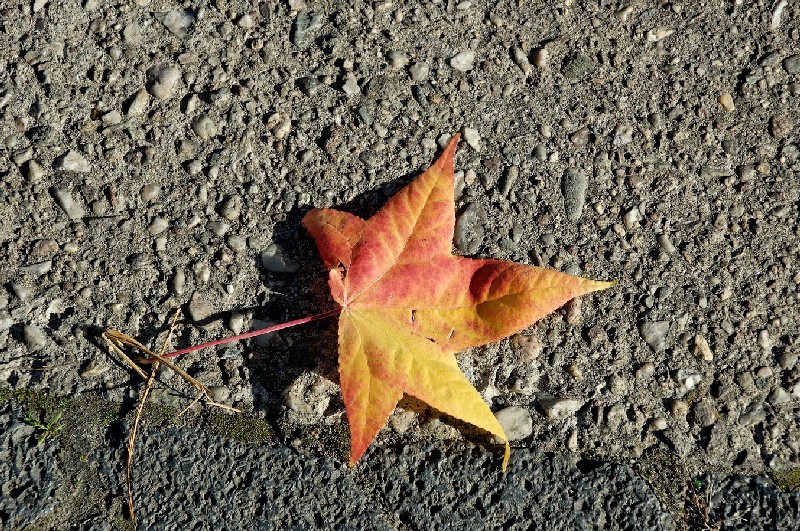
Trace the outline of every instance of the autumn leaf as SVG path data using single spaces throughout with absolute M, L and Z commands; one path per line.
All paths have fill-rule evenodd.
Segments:
M 302 221 L 315 240 L 328 272 L 332 297 L 341 307 L 338 336 L 340 381 L 351 435 L 351 466 L 359 460 L 405 392 L 441 412 L 467 422 L 506 441 L 503 467 L 505 471 L 510 451 L 506 435 L 484 400 L 459 369 L 453 353 L 497 340 L 525 328 L 577 296 L 610 287 L 613 283 L 589 280 L 538 267 L 506 261 L 453 256 L 452 251 L 455 216 L 454 191 L 454 156 L 459 135 L 455 135 L 437 162 L 388 201 L 384 207 L 368 220 L 333 209 L 312 209 Z

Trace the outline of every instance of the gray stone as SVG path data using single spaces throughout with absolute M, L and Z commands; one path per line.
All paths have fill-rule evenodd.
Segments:
M 800 54 L 795 54 L 785 58 L 782 63 L 784 70 L 791 75 L 800 74 Z
M 217 128 L 212 119 L 208 115 L 202 114 L 193 119 L 191 123 L 192 130 L 203 140 L 207 140 L 217 134 Z
M 703 399 L 695 404 L 692 411 L 693 415 L 693 422 L 701 427 L 707 427 L 716 423 L 719 417 L 719 414 L 717 410 L 709 399 Z
M 173 10 L 165 13 L 160 13 L 156 14 L 156 18 L 172 33 L 179 38 L 183 38 L 187 36 L 190 28 L 194 23 L 196 18 L 193 12 L 189 10 Z
M 461 132 L 463 136 L 464 141 L 473 149 L 478 153 L 481 149 L 481 139 L 479 131 L 475 129 L 464 126 Z
M 148 108 L 150 97 L 148 93 L 145 89 L 139 89 L 135 94 L 128 104 L 126 113 L 130 116 L 135 116 L 144 113 Z
M 77 220 L 83 218 L 85 215 L 85 211 L 82 205 L 75 200 L 69 190 L 58 188 L 52 191 L 56 200 L 59 205 L 71 220 Z
M 295 46 L 302 46 L 309 40 L 311 34 L 320 23 L 322 19 L 322 13 L 299 11 L 292 26 L 291 41 Z
M 516 441 L 521 440 L 531 435 L 533 431 L 533 422 L 531 414 L 527 409 L 517 406 L 509 406 L 495 413 L 495 417 L 503 429 L 509 441 Z
M 92 168 L 88 160 L 82 155 L 76 151 L 70 150 L 55 160 L 54 167 L 56 170 L 80 173 L 88 173 Z
M 576 169 L 567 169 L 562 176 L 561 185 L 561 190 L 564 197 L 565 208 L 568 218 L 573 221 L 577 221 L 580 217 L 582 213 L 586 198 L 586 193 L 588 184 L 588 180 L 585 173 Z
M 46 261 L 40 262 L 28 265 L 20 268 L 20 271 L 25 274 L 27 274 L 38 277 L 43 275 L 47 273 L 51 270 L 52 266 L 52 260 L 48 260 Z
M 786 404 L 792 401 L 792 397 L 790 393 L 781 387 L 776 387 L 770 394 L 767 400 L 770 404 L 775 405 L 781 405 Z
M 539 402 L 542 407 L 547 418 L 554 420 L 559 420 L 576 413 L 583 406 L 584 402 L 576 399 L 564 398 L 544 397 L 539 399 Z
M 189 304 L 188 310 L 190 316 L 195 323 L 201 323 L 210 317 L 214 311 L 213 307 L 199 292 L 195 291 Z
M 654 352 L 661 352 L 665 350 L 667 345 L 666 341 L 667 335 L 670 329 L 670 321 L 656 321 L 654 322 L 645 322 L 640 325 L 640 332 L 642 337 Z
M 147 73 L 148 81 L 148 90 L 151 95 L 161 100 L 165 100 L 173 96 L 175 90 L 181 75 L 181 69 L 175 65 L 164 65 L 149 69 Z
M 479 203 L 470 203 L 462 213 L 457 217 L 454 234 L 454 243 L 460 252 L 468 255 L 476 253 L 483 243 L 485 231 L 484 227 L 487 220 L 485 212 Z
M 29 352 L 34 352 L 43 349 L 48 343 L 48 337 L 42 329 L 34 325 L 25 325 L 23 329 L 23 336 L 25 344 Z
M 470 70 L 473 68 L 476 55 L 473 50 L 466 50 L 458 53 L 450 59 L 449 63 L 451 67 L 458 71 L 465 72 Z

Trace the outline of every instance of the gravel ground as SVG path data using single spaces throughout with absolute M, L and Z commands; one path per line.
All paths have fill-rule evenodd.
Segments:
M 534 451 L 557 455 L 540 466 L 560 470 L 562 460 L 630 464 L 607 472 L 616 481 L 635 470 L 672 514 L 667 471 L 683 470 L 687 479 L 719 473 L 730 508 L 754 497 L 779 516 L 781 493 L 764 485 L 768 473 L 783 487 L 796 486 L 800 448 L 799 236 L 800 6 L 787 0 L 742 2 L 620 1 L 504 2 L 286 2 L 119 0 L 9 2 L 0 5 L 0 381 L 5 389 L 67 397 L 94 396 L 127 409 L 142 388 L 138 377 L 105 350 L 97 332 L 111 327 L 156 346 L 175 307 L 186 310 L 172 343 L 174 348 L 331 309 L 321 261 L 299 221 L 310 207 L 335 206 L 366 217 L 431 162 L 453 132 L 464 134 L 456 159 L 458 220 L 454 245 L 459 254 L 515 260 L 618 283 L 613 289 L 577 301 L 513 338 L 461 354 L 460 365 L 515 437 L 511 467 L 534 462 Z M 325 459 L 309 466 L 337 475 L 347 435 L 335 369 L 335 322 L 318 322 L 259 341 L 192 355 L 180 365 L 211 389 L 214 397 L 270 424 L 282 445 Z M 400 459 L 413 464 L 446 445 L 470 446 L 468 432 L 414 403 L 395 412 L 371 452 L 383 465 L 364 465 L 375 478 Z M 152 402 L 167 409 L 187 406 L 191 390 L 165 371 Z M 383 514 L 402 514 L 413 480 L 399 475 L 381 498 L 392 505 Z M 483 502 L 487 518 L 507 510 L 490 496 Z M 458 458 L 443 458 L 441 473 L 456 474 Z M 461 512 L 441 509 L 440 520 L 455 525 Z M 117 421 L 117 444 L 130 414 Z M 119 485 L 108 483 L 108 497 L 121 494 Z M 270 456 L 290 455 L 270 445 Z

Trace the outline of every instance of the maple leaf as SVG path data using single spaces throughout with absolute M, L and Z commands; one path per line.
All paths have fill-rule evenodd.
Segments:
M 405 392 L 441 412 L 467 422 L 506 441 L 503 465 L 505 471 L 510 451 L 506 435 L 482 397 L 459 369 L 454 354 L 467 348 L 487 344 L 525 328 L 576 296 L 610 287 L 614 283 L 593 281 L 550 270 L 508 261 L 464 258 L 452 254 L 455 215 L 454 194 L 454 154 L 459 137 L 456 133 L 438 161 L 388 201 L 382 209 L 367 220 L 333 209 L 311 209 L 302 221 L 315 240 L 324 263 L 329 269 L 329 284 L 333 298 L 341 307 L 338 332 L 340 381 L 351 435 L 351 466 L 357 462 L 386 421 Z

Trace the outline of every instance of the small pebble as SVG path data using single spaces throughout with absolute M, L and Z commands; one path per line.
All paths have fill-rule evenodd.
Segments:
M 692 409 L 694 423 L 702 427 L 707 427 L 715 424 L 719 417 L 719 414 L 717 410 L 709 399 L 703 399 L 696 403 Z
M 173 277 L 171 284 L 173 293 L 177 295 L 183 294 L 185 289 L 186 279 L 183 269 L 178 269 Z
M 773 405 L 780 405 L 788 403 L 792 401 L 792 395 L 788 391 L 781 387 L 776 387 L 769 395 L 767 399 L 768 402 Z
M 532 67 L 525 53 L 521 48 L 515 46 L 511 48 L 511 54 L 512 58 L 515 63 L 526 76 L 532 72 Z
M 584 147 L 588 144 L 589 140 L 589 128 L 586 126 L 584 126 L 575 131 L 570 137 L 570 141 L 577 147 Z
M 782 65 L 785 71 L 789 74 L 793 75 L 800 74 L 800 54 L 796 54 L 787 57 L 783 60 Z
M 772 343 L 769 332 L 769 331 L 765 329 L 760 331 L 759 330 L 757 341 L 758 346 L 763 350 L 767 352 L 771 351 L 772 347 Z
M 52 267 L 52 261 L 50 260 L 45 261 L 33 264 L 20 268 L 20 271 L 25 274 L 27 274 L 38 277 L 43 275 L 50 271 Z
M 79 373 L 81 377 L 86 378 L 95 378 L 105 373 L 109 369 L 108 365 L 99 362 L 95 360 L 89 360 L 83 367 Z
M 188 10 L 173 10 L 157 16 L 158 20 L 172 33 L 179 38 L 187 37 L 189 29 L 195 21 L 195 17 L 194 13 Z
M 176 88 L 177 83 L 180 77 L 181 73 L 180 69 L 174 65 L 168 65 L 166 66 L 154 67 L 148 70 L 147 74 L 148 80 L 148 92 L 155 97 L 161 100 L 166 100 L 172 96 Z
M 579 170 L 570 168 L 566 170 L 562 176 L 561 183 L 561 191 L 564 199 L 567 216 L 571 221 L 576 221 L 580 218 L 585 203 L 588 181 L 586 174 Z
M 675 30 L 671 28 L 661 26 L 652 29 L 647 32 L 646 38 L 647 42 L 653 43 L 658 42 L 672 35 Z
M 451 67 L 458 71 L 465 72 L 470 70 L 473 68 L 476 55 L 474 51 L 470 50 L 467 50 L 460 52 L 450 59 L 449 63 Z
M 76 151 L 70 150 L 66 153 L 55 160 L 54 167 L 55 169 L 61 171 L 66 171 L 80 173 L 87 173 L 91 170 L 91 166 L 84 156 Z
M 120 112 L 116 110 L 113 110 L 103 114 L 102 119 L 103 123 L 110 125 L 114 125 L 122 123 L 122 116 Z
M 623 224 L 626 230 L 630 231 L 638 227 L 641 219 L 641 214 L 638 208 L 634 207 L 628 211 L 623 215 Z
M 53 194 L 56 200 L 59 205 L 71 220 L 75 220 L 83 218 L 85 215 L 85 211 L 82 205 L 75 200 L 69 190 L 57 188 L 58 189 L 53 190 Z
M 792 370 L 796 365 L 798 360 L 798 356 L 796 353 L 787 351 L 782 353 L 779 357 L 779 363 L 782 369 L 787 370 Z
M 247 247 L 247 240 L 244 236 L 236 235 L 232 235 L 227 238 L 227 243 L 230 248 L 235 252 L 240 252 L 244 251 Z
M 687 416 L 689 411 L 689 407 L 688 403 L 683 400 L 678 399 L 676 400 L 672 400 L 670 404 L 670 412 L 673 417 L 678 418 L 683 418 Z
M 140 198 L 144 201 L 151 201 L 155 199 L 159 196 L 160 192 L 160 185 L 153 183 L 142 186 L 140 193 Z
M 245 319 L 245 315 L 237 312 L 232 312 L 229 318 L 228 325 L 229 329 L 236 335 L 240 334 L 244 327 Z
M 792 120 L 786 116 L 782 115 L 773 115 L 770 119 L 770 132 L 775 138 L 782 139 L 790 136 L 794 128 L 794 124 Z
M 533 64 L 538 68 L 543 69 L 548 65 L 549 61 L 550 55 L 546 47 L 542 47 L 534 51 L 532 59 L 533 59 Z
M 733 99 L 730 93 L 725 92 L 718 97 L 718 101 L 725 111 L 730 112 L 735 110 Z
M 12 291 L 17 298 L 23 303 L 28 302 L 31 298 L 35 291 L 33 287 L 17 282 L 12 282 L 10 286 Z
M 139 89 L 129 103 L 126 113 L 130 116 L 135 116 L 144 113 L 148 108 L 150 97 L 148 93 L 145 89 Z
M 543 346 L 541 341 L 536 336 L 516 334 L 511 339 L 511 344 L 521 363 L 529 363 L 539 358 L 543 351 Z
M 301 46 L 305 44 L 317 26 L 319 26 L 322 20 L 322 13 L 299 11 L 293 23 L 290 38 L 291 42 L 296 46 Z
M 404 67 L 408 64 L 409 60 L 408 56 L 405 52 L 399 51 L 391 51 L 386 55 L 392 68 L 399 69 Z
M 231 226 L 227 223 L 218 221 L 214 221 L 207 223 L 207 227 L 215 236 L 222 237 L 227 233 Z
M 355 77 L 349 76 L 346 80 L 344 84 L 342 85 L 342 89 L 348 97 L 351 97 L 362 94 L 360 88 Z
M 663 417 L 659 416 L 651 419 L 650 424 L 651 428 L 655 431 L 661 431 L 665 430 L 668 426 L 666 419 Z
M 273 128 L 271 131 L 276 140 L 281 140 L 287 137 L 291 130 L 291 120 L 288 116 L 282 118 Z
M 657 237 L 657 242 L 661 250 L 669 254 L 674 254 L 676 251 L 676 249 L 670 238 L 666 234 L 662 234 Z
M 299 263 L 284 256 L 284 251 L 278 244 L 270 244 L 265 251 L 261 252 L 261 260 L 264 267 L 267 271 L 278 273 L 293 273 L 299 270 Z
M 315 77 L 311 76 L 305 76 L 297 79 L 297 84 L 305 96 L 314 97 L 319 91 L 323 84 Z
M 653 376 L 655 372 L 655 367 L 653 363 L 649 362 L 645 362 L 637 369 L 636 374 L 636 379 L 647 379 Z
M 191 122 L 191 128 L 201 139 L 207 140 L 217 134 L 217 130 L 216 126 L 211 118 L 205 114 L 201 114 L 193 119 Z
M 231 392 L 229 388 L 225 386 L 209 386 L 208 389 L 210 394 L 213 401 L 219 403 L 225 403 L 229 401 Z
M 653 351 L 658 352 L 663 352 L 666 348 L 666 338 L 670 328 L 670 321 L 657 321 L 655 322 L 646 322 L 641 324 L 640 328 L 640 332 L 643 338 Z
M 426 81 L 428 78 L 430 70 L 427 64 L 418 62 L 409 67 L 409 73 L 413 81 L 420 83 Z
M 454 243 L 461 253 L 469 255 L 476 253 L 483 242 L 485 233 L 485 225 L 487 222 L 487 217 L 485 211 L 479 203 L 470 203 L 462 213 L 457 217 L 454 234 Z
M 531 414 L 527 409 L 517 406 L 509 406 L 495 413 L 495 417 L 503 429 L 509 442 L 521 440 L 531 435 L 533 431 L 533 420 Z
M 196 291 L 193 295 L 188 307 L 188 311 L 192 320 L 196 323 L 202 322 L 211 316 L 214 310 L 210 303 L 206 301 L 204 297 L 200 293 Z
M 46 346 L 48 341 L 48 337 L 41 328 L 33 325 L 25 325 L 23 329 L 23 340 L 29 352 L 34 352 L 40 350 Z
M 154 236 L 159 234 L 165 231 L 168 227 L 168 221 L 163 218 L 159 217 L 155 217 L 152 221 L 148 228 L 149 233 Z
M 694 353 L 697 357 L 705 361 L 713 361 L 714 357 L 713 351 L 711 349 L 707 340 L 700 334 L 696 335 L 694 340 L 695 344 Z
M 45 170 L 36 160 L 31 159 L 27 163 L 25 170 L 25 175 L 28 181 L 32 183 L 36 183 L 40 181 L 45 174 Z
M 479 131 L 475 129 L 467 127 L 463 127 L 461 132 L 463 136 L 464 141 L 473 149 L 478 152 L 480 151 L 481 147 L 481 137 Z
M 547 418 L 554 420 L 562 419 L 577 412 L 583 405 L 583 401 L 566 398 L 542 398 L 538 400 L 542 407 Z

